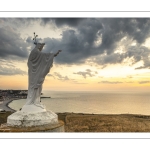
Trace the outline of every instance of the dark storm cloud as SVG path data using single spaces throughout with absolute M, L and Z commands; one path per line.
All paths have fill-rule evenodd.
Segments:
M 119 54 L 120 53 L 112 53 L 108 55 L 95 56 L 93 60 L 92 58 L 91 61 L 97 62 L 96 63 L 101 65 L 114 64 L 121 63 L 127 58 L 131 59 L 131 65 L 132 65 L 140 61 L 143 61 L 143 65 L 139 67 L 135 68 L 136 69 L 150 68 L 150 58 L 149 60 L 150 49 L 146 48 L 148 47 L 142 46 L 130 46 L 128 47 L 127 45 L 127 51 L 123 53 Z
M 125 59 L 123 58 L 129 57 L 125 54 L 111 53 L 113 54 L 98 56 L 94 57 L 94 60 L 90 60 L 95 62 L 96 62 L 96 63 L 101 65 L 112 64 L 120 63 Z
M 104 21 L 102 21 L 105 25 L 106 29 L 109 29 L 105 32 L 109 34 L 106 37 L 107 42 L 109 38 L 109 42 L 106 44 L 110 45 L 110 43 L 114 43 L 119 40 L 120 40 L 120 38 L 125 36 L 126 35 L 130 36 L 133 40 L 135 40 L 139 43 L 143 43 L 148 36 L 149 36 L 149 32 L 150 28 L 149 29 L 150 22 L 149 18 L 110 18 L 106 19 L 101 19 Z M 106 35 L 105 33 L 104 35 Z
M 10 25 L 14 28 L 24 28 L 28 26 L 30 26 L 36 22 L 36 23 L 40 23 L 41 21 L 41 19 L 39 18 L 0 18 L 0 22 L 1 22 L 5 25 Z
M 13 67 L 9 67 L 8 69 L 8 67 L 4 67 L 0 66 L 0 75 L 9 75 L 7 76 L 12 75 L 23 75 L 28 74 L 26 72 L 18 68 Z
M 15 30 L 12 30 L 14 29 L 8 26 L 4 27 L 1 27 L 0 30 L 0 57 L 2 58 L 6 58 L 7 56 L 7 58 L 12 56 L 14 57 L 16 56 L 22 58 L 26 58 L 28 55 L 27 46 L 28 46 L 26 42 L 23 41 L 23 40 L 18 33 L 15 32 Z
M 92 55 L 99 54 L 98 49 L 93 47 L 94 41 L 95 40 L 99 37 L 100 31 L 102 28 L 102 24 L 98 21 L 94 19 L 92 20 L 88 19 L 84 19 L 78 26 L 79 27 L 75 30 L 72 29 L 63 31 L 61 40 L 57 39 L 53 40 L 53 46 L 54 46 L 53 50 L 55 51 L 58 49 L 62 49 L 61 58 L 60 56 L 58 60 L 56 57 L 56 61 L 59 63 L 83 63 L 85 58 L 87 58 L 91 56 Z M 52 39 L 50 39 L 46 38 L 47 41 L 45 42 L 49 43 L 49 41 L 52 42 Z M 47 52 L 49 48 L 50 49 L 51 48 L 47 47 Z M 101 54 L 103 51 L 102 49 L 102 51 Z
M 82 21 L 84 20 L 81 18 L 41 18 L 41 20 L 44 25 L 47 24 L 51 23 L 52 21 L 59 27 L 63 26 L 64 25 L 72 26 L 75 27 Z
M 143 65 L 139 67 L 135 68 L 135 69 L 150 68 L 150 58 L 149 60 L 150 49 L 146 48 L 148 47 L 142 46 L 131 46 L 130 48 L 129 46 L 127 53 L 126 51 L 125 58 L 129 57 L 127 58 L 133 58 L 132 63 L 133 64 L 134 64 L 140 61 L 143 61 Z
M 4 24 L 3 22 L 9 22 L 9 25 L 14 24 L 19 27 L 24 25 L 27 26 L 31 25 L 34 23 L 38 23 L 44 26 L 53 23 L 55 23 L 58 28 L 62 31 L 61 38 L 59 39 L 48 37 L 46 37 L 42 40 L 46 43 L 45 50 L 47 52 L 51 51 L 55 52 L 59 49 L 63 49 L 62 50 L 61 54 L 56 57 L 55 60 L 56 63 L 65 64 L 72 64 L 85 63 L 85 59 L 93 57 L 95 59 L 91 60 L 96 62 L 96 63 L 101 65 L 110 64 L 122 63 L 125 58 L 133 58 L 133 64 L 142 60 L 145 63 L 136 69 L 140 69 L 150 67 L 150 64 L 148 56 L 149 54 L 149 49 L 142 46 L 142 45 L 149 36 L 150 34 L 150 18 L 19 18 L 13 19 L 7 18 L 0 21 Z M 1 44 L 0 53 L 0 57 L 17 56 L 23 58 L 28 56 L 27 46 L 31 46 L 32 42 L 32 38 L 28 37 L 25 42 L 21 39 L 19 34 L 12 30 L 5 27 L 0 27 L 0 46 Z M 117 47 L 123 38 L 126 38 L 137 43 L 137 45 L 133 46 L 129 44 L 123 43 L 125 47 L 126 51 L 123 53 L 114 53 Z M 68 26 L 68 29 L 66 26 L 64 29 L 64 25 Z
M 142 60 L 143 62 L 143 66 L 141 66 L 134 69 L 150 68 L 150 58 L 149 60 L 150 49 L 149 49 L 146 47 L 142 46 L 138 46 L 138 48 L 136 45 L 135 47 L 131 47 L 128 51 L 127 53 L 129 58 L 133 57 L 134 58 L 132 64 L 133 62 L 133 64 Z
M 103 65 L 109 63 L 111 64 L 120 63 L 126 58 L 131 56 L 135 59 L 133 63 L 135 63 L 143 59 L 142 57 L 138 55 L 140 52 L 139 50 L 135 50 L 141 48 L 141 44 L 149 37 L 150 25 L 150 20 L 147 18 L 102 18 L 104 19 L 98 18 L 86 18 L 88 19 L 84 19 L 81 21 L 76 21 L 77 25 L 75 29 L 67 29 L 62 32 L 62 38 L 60 39 L 56 39 L 46 38 L 47 43 L 51 43 L 47 48 L 47 49 L 51 49 L 55 51 L 58 49 L 62 49 L 61 57 L 56 58 L 56 62 L 59 63 L 84 63 L 86 58 L 90 58 L 91 56 L 95 57 L 97 56 L 105 53 L 106 55 L 99 58 L 97 58 L 102 60 L 96 61 L 96 62 L 100 64 L 102 63 Z M 121 40 L 125 37 L 131 39 L 131 40 L 136 42 L 138 46 L 135 47 L 130 45 L 125 45 L 126 47 L 126 51 L 128 51 L 124 54 L 114 53 L 115 50 Z M 70 21 L 71 23 L 71 19 L 61 19 L 60 20 L 60 24 L 55 23 L 59 27 L 64 24 L 71 26 Z M 149 65 L 149 64 L 145 62 L 145 65 Z M 55 21 L 60 19 L 59 19 L 54 19 Z M 45 22 L 46 23 L 49 21 Z M 134 50 L 134 55 L 133 53 Z

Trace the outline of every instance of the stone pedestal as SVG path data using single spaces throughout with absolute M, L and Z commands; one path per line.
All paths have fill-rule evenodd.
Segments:
M 49 110 L 48 112 L 44 107 L 40 107 L 33 105 L 25 105 L 22 109 L 21 111 L 18 111 L 10 115 L 7 119 L 7 123 L 6 124 L 2 124 L 0 128 L 0 132 L 64 132 L 64 124 L 62 121 L 58 121 L 58 115 L 53 112 Z
M 58 124 L 58 118 L 57 114 L 53 113 L 52 111 L 38 112 L 26 112 L 18 111 L 12 114 L 13 115 L 8 116 L 7 121 L 7 125 L 10 126 L 19 126 L 24 127 L 39 126 L 48 124 L 53 125 Z

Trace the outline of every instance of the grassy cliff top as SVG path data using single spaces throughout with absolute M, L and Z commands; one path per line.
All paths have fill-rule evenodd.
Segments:
M 116 115 L 94 114 L 90 114 L 72 113 L 57 113 L 58 115 L 59 120 L 60 120 L 64 121 L 65 125 L 65 132 L 150 132 L 150 116 L 143 115 L 125 114 Z M 0 124 L 8 122 L 7 121 L 7 117 L 13 112 L 5 112 L 7 113 L 0 114 Z

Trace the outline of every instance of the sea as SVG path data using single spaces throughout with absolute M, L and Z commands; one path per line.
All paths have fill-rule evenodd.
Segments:
M 47 110 L 50 110 L 56 113 L 60 113 L 69 112 L 74 113 L 95 114 L 135 114 L 150 115 L 150 92 L 131 92 L 133 91 L 125 92 L 105 92 L 107 91 L 102 92 L 98 92 L 84 91 L 85 92 L 77 91 L 67 91 L 69 92 L 63 91 L 44 91 L 42 96 L 45 97 L 51 97 L 49 98 L 42 98 L 41 100 L 44 105 L 45 105 Z M 20 100 L 15 100 L 10 103 L 9 107 L 15 110 L 19 110 L 25 104 L 26 100 L 27 99 L 18 99 Z

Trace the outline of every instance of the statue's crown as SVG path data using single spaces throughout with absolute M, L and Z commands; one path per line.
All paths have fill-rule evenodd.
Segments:
M 37 45 L 36 37 L 38 37 L 38 36 L 37 34 L 36 36 L 34 31 L 34 35 L 33 41 L 34 39 L 34 44 Z

